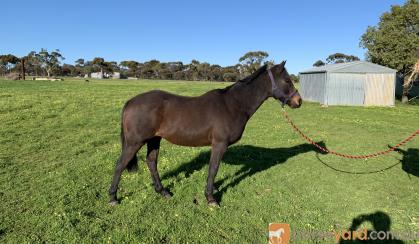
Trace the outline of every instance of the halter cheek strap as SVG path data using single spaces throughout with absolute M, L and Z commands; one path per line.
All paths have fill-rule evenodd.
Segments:
M 269 68 L 268 73 L 271 81 L 272 87 L 272 93 L 274 98 L 279 99 L 280 103 L 281 101 L 281 106 L 284 107 L 288 102 L 298 91 L 296 88 L 290 95 L 286 96 L 282 90 L 276 85 L 275 79 L 271 70 Z

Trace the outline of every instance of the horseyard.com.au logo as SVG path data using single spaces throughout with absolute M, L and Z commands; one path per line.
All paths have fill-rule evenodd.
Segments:
M 373 241 L 395 243 L 403 243 L 400 239 L 416 241 L 419 240 L 419 232 L 415 231 L 403 231 L 375 230 L 369 230 L 366 228 L 355 230 L 348 230 L 320 231 L 312 230 L 308 231 L 304 230 L 294 230 L 291 236 L 290 224 L 286 223 L 270 223 L 268 229 L 269 231 L 268 236 L 269 244 L 289 244 L 291 239 L 294 242 L 302 240 L 316 240 L 320 241 L 329 240 L 334 240 L 334 243 L 339 243 L 342 241 Z
M 269 226 L 269 243 L 272 244 L 286 244 L 289 242 L 290 238 L 290 225 L 285 223 L 270 223 Z

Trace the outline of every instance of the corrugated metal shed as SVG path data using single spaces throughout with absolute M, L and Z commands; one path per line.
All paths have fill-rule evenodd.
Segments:
M 300 93 L 304 100 L 321 102 L 321 104 L 334 105 L 356 105 L 379 106 L 394 106 L 395 96 L 395 90 L 396 70 L 391 69 L 383 66 L 363 61 L 355 61 L 346 63 L 327 65 L 319 67 L 314 67 L 308 70 L 300 72 Z

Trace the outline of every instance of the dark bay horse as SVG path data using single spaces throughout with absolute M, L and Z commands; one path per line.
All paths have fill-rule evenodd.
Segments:
M 189 146 L 212 146 L 207 183 L 205 194 L 208 204 L 213 205 L 219 205 L 213 196 L 214 180 L 218 170 L 220 161 L 228 146 L 237 142 L 241 137 L 247 123 L 250 118 L 267 98 L 272 97 L 281 102 L 284 107 L 285 103 L 292 108 L 297 108 L 301 106 L 302 101 L 298 92 L 295 88 L 285 68 L 285 60 L 281 64 L 273 66 L 270 70 L 265 65 L 249 76 L 224 89 L 215 89 L 197 97 L 185 97 L 158 90 L 154 90 L 138 95 L 127 102 L 122 110 L 121 133 L 122 152 L 118 160 L 109 192 L 111 205 L 117 204 L 117 189 L 123 169 L 133 170 L 138 167 L 136 153 L 143 145 L 147 143 L 147 153 L 146 160 L 154 185 L 155 191 L 166 197 L 171 197 L 170 192 L 163 187 L 157 168 L 157 160 L 161 138 L 178 145 Z

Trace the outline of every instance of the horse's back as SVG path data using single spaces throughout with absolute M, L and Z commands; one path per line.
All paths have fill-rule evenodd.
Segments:
M 170 93 L 165 91 L 159 90 L 154 90 L 144 93 L 138 95 L 127 102 L 136 107 L 140 107 L 144 109 L 151 109 L 163 106 L 166 109 L 175 109 L 180 111 L 188 109 L 196 109 L 200 111 L 207 111 L 216 108 L 217 110 L 222 109 L 223 104 L 224 104 L 222 92 L 218 89 L 216 90 L 212 90 L 200 96 L 191 97 L 187 96 L 183 96 Z M 186 111 L 190 113 L 194 111 Z
M 176 144 L 191 146 L 199 146 L 211 144 L 212 136 L 212 129 L 214 128 L 216 120 L 222 119 L 224 113 L 222 94 L 217 90 L 213 90 L 197 97 L 189 97 L 176 95 L 171 93 L 159 90 L 155 90 L 140 94 L 128 101 L 124 111 L 124 120 L 129 120 L 132 125 L 138 129 L 138 133 L 145 134 L 139 130 L 143 130 L 149 131 L 146 136 L 160 136 Z

